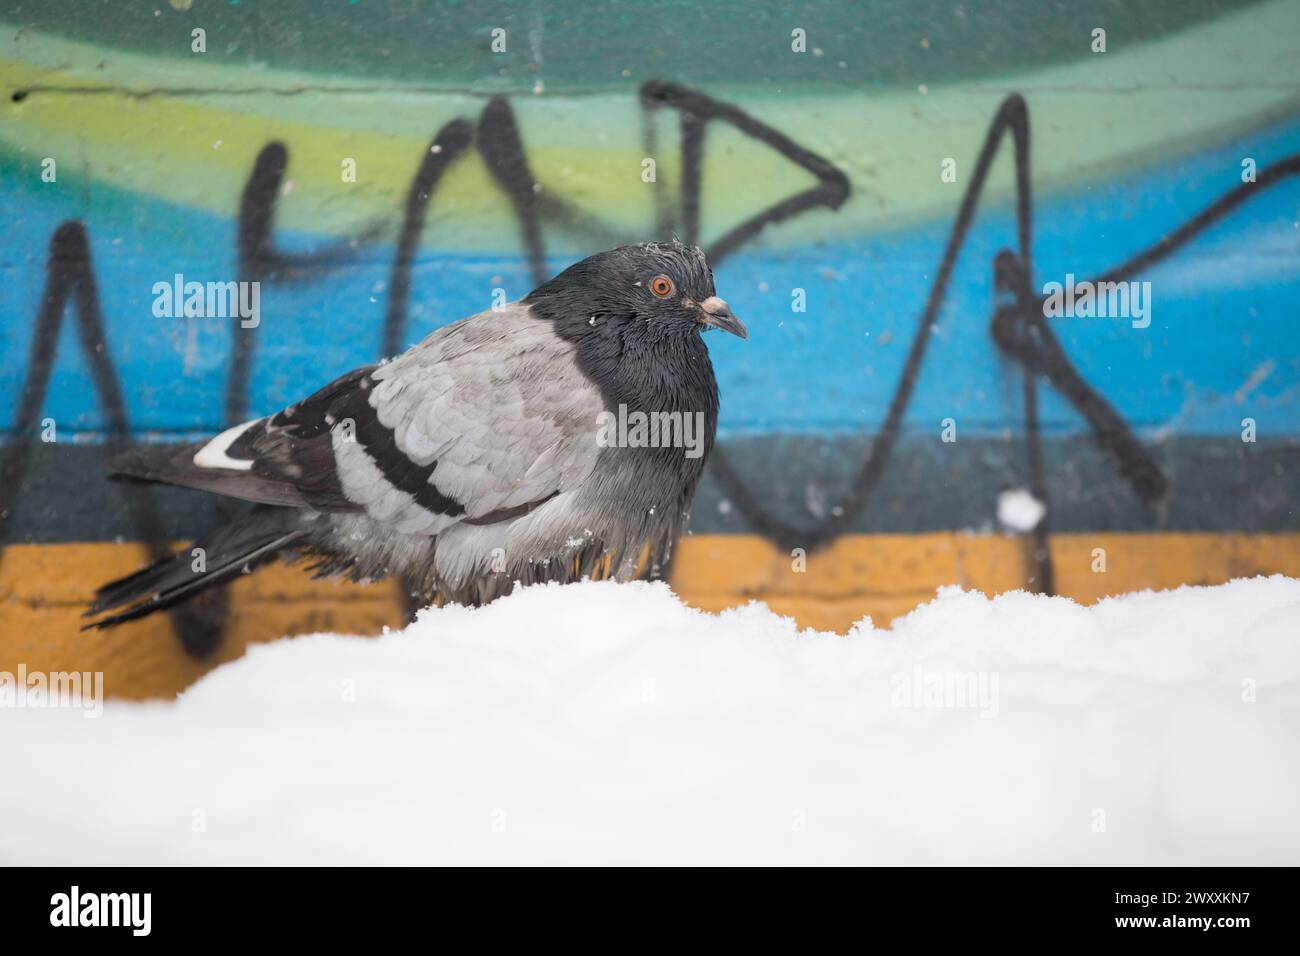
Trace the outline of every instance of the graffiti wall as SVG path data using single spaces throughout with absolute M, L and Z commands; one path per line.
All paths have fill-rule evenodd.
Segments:
M 233 508 L 195 493 L 106 481 L 110 456 L 135 442 L 185 442 L 282 407 L 351 368 L 397 352 L 446 323 L 521 295 L 574 259 L 615 244 L 676 236 L 707 249 L 720 291 L 751 327 L 750 341 L 709 339 L 722 394 L 720 438 L 669 577 L 683 597 L 708 610 L 760 599 L 812 626 L 844 628 L 867 614 L 887 621 L 951 583 L 991 591 L 1021 588 L 1091 600 L 1125 591 L 1300 570 L 1300 316 L 1300 1 L 1079 3 L 1067 11 L 1034 0 L 774 3 L 499 3 L 9 0 L 0 10 L 0 658 L 107 670 L 110 693 L 169 694 L 253 641 L 325 629 L 374 632 L 409 613 L 398 586 L 318 583 L 292 567 L 263 569 L 195 608 L 91 635 L 78 632 L 80 609 L 96 585 L 225 519 Z M 224 292 L 256 281 L 256 304 Z M 197 282 L 203 305 L 184 308 Z

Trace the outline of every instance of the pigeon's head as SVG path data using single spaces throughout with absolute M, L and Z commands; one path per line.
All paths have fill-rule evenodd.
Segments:
M 579 320 L 589 325 L 624 323 L 628 329 L 643 330 L 655 339 L 681 334 L 695 334 L 716 327 L 747 339 L 747 329 L 716 293 L 711 270 L 701 250 L 676 242 L 625 246 L 593 255 L 569 267 L 523 300 L 568 325 Z

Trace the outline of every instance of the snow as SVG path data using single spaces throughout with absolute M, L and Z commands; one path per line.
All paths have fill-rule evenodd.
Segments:
M 1022 488 L 1005 490 L 999 495 L 997 506 L 998 521 L 1005 527 L 1013 531 L 1026 532 L 1033 530 L 1043 519 L 1046 513 L 1046 506 L 1029 491 Z
M 847 637 L 803 631 L 758 603 L 716 616 L 689 609 L 665 585 L 597 583 L 527 588 L 484 608 L 426 610 L 411 627 L 376 639 L 315 635 L 262 645 L 205 677 L 173 703 L 132 704 L 110 700 L 97 720 L 70 709 L 0 711 L 0 748 L 7 772 L 0 793 L 0 862 L 53 864 L 280 863 L 871 863 L 1294 864 L 1300 856 L 1300 580 L 1272 577 L 1105 600 L 1093 607 L 1017 591 L 994 598 L 950 587 L 885 631 L 863 621 Z

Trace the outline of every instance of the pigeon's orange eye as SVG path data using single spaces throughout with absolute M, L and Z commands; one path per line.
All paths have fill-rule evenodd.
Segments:
M 666 276 L 660 275 L 653 278 L 650 283 L 650 289 L 652 293 L 659 297 L 668 297 L 673 293 L 675 288 L 673 282 Z

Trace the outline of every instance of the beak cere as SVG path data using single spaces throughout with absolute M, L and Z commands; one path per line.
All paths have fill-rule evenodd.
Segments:
M 709 297 L 699 304 L 702 314 L 700 320 L 703 325 L 724 330 L 744 339 L 748 338 L 747 330 L 737 317 L 733 315 L 725 301 L 716 295 Z

